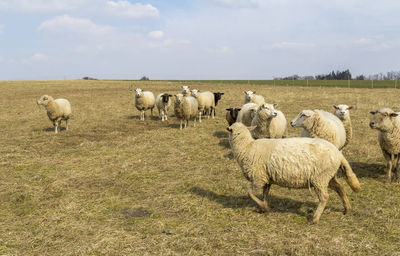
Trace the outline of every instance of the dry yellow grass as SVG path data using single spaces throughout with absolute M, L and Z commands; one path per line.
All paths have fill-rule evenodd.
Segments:
M 133 106 L 133 95 L 128 89 L 130 84 L 156 93 L 180 91 L 180 82 L 61 81 L 0 82 L 0 255 L 205 255 L 283 255 L 344 255 L 348 254 L 399 255 L 400 237 L 400 185 L 385 184 L 384 162 L 377 141 L 377 132 L 368 128 L 369 111 L 385 105 L 399 111 L 398 91 L 393 89 L 352 89 L 285 87 L 247 84 L 243 85 L 191 82 L 190 86 L 205 90 L 215 90 L 226 92 L 218 106 L 216 120 L 204 120 L 197 128 L 191 127 L 183 131 L 178 130 L 178 121 L 173 117 L 167 122 L 147 118 L 144 122 L 138 121 L 138 112 Z M 349 216 L 343 216 L 341 201 L 331 189 L 328 205 L 318 225 L 306 225 L 307 219 L 312 216 L 317 204 L 317 198 L 307 190 L 291 190 L 272 185 L 269 214 L 261 214 L 247 195 L 247 183 L 231 156 L 226 132 L 225 107 L 243 101 L 243 91 L 252 89 L 265 96 L 268 102 L 277 103 L 289 121 L 301 110 L 319 108 L 331 111 L 332 105 L 341 103 L 357 106 L 352 115 L 354 138 L 343 152 L 361 181 L 362 191 L 356 195 L 344 184 L 354 211 Z M 43 94 L 70 99 L 73 109 L 70 130 L 55 135 L 43 108 L 38 108 L 34 103 Z M 300 130 L 289 128 L 289 137 L 298 135 Z

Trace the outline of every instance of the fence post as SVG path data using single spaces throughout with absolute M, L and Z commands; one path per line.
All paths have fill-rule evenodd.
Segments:
M 348 79 L 348 88 L 350 88 L 350 79 Z
M 397 78 L 395 81 L 395 89 L 397 89 Z
M 375 88 L 373 86 L 373 78 L 371 81 L 371 88 Z
M 307 87 L 309 87 L 309 82 L 307 78 Z

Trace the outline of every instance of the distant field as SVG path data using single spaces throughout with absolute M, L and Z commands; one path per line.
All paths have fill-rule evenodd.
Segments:
M 316 87 L 336 87 L 359 88 L 396 88 L 396 89 L 400 87 L 400 82 L 392 80 L 373 80 L 375 81 L 367 80 L 311 80 L 250 80 L 203 80 L 200 82 L 207 83 L 217 83 L 240 84 L 251 84 L 262 85 L 293 86 Z M 175 81 L 178 82 L 197 82 L 194 80 L 188 80 L 186 81 Z
M 399 255 L 400 235 L 400 185 L 385 183 L 384 161 L 377 142 L 377 132 L 368 127 L 371 110 L 384 106 L 400 111 L 399 91 L 392 89 L 320 88 L 316 83 L 310 87 L 290 86 L 291 81 L 285 81 L 288 85 L 269 84 L 265 81 L 75 81 L 20 81 L 0 82 L 0 255 L 351 255 Z M 354 138 L 343 152 L 359 178 L 362 188 L 359 194 L 354 194 L 341 178 L 354 210 L 346 217 L 338 196 L 330 190 L 330 198 L 319 224 L 310 226 L 307 222 L 312 216 L 318 202 L 315 194 L 305 190 L 288 189 L 275 186 L 271 187 L 270 214 L 262 214 L 247 196 L 247 182 L 232 157 L 226 130 L 225 107 L 242 103 L 244 90 L 255 90 L 271 103 L 277 103 L 289 121 L 301 110 L 319 108 L 332 111 L 332 105 L 341 103 L 355 106 L 352 116 Z M 178 121 L 173 117 L 163 123 L 156 118 L 139 121 L 138 112 L 133 105 L 133 96 L 129 89 L 130 85 L 152 91 L 156 94 L 163 92 L 178 93 L 182 85 L 189 85 L 195 89 L 226 92 L 217 108 L 216 120 L 206 120 L 196 127 L 180 131 Z M 69 131 L 63 130 L 56 136 L 44 110 L 36 106 L 36 102 L 43 93 L 71 100 L 73 114 Z M 299 136 L 300 130 L 288 127 L 289 136 Z

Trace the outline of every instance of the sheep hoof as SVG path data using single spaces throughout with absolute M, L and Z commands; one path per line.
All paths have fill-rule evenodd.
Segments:
M 317 224 L 319 220 L 312 218 L 314 219 L 309 220 L 308 223 L 308 224 L 312 225 Z
M 262 206 L 260 209 L 262 213 L 269 213 L 270 209 L 268 206 Z
M 343 215 L 347 215 L 351 212 L 351 208 L 346 208 L 343 213 Z

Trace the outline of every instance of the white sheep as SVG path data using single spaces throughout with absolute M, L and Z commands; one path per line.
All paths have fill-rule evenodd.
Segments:
M 345 144 L 346 138 L 346 134 L 345 129 L 342 122 L 334 115 L 325 111 L 319 110 L 302 110 L 291 122 L 291 127 L 302 127 L 304 131 L 302 131 L 301 136 L 304 137 L 321 138 L 327 140 L 336 146 L 340 151 Z
M 192 89 L 191 92 L 191 96 L 192 96 L 197 99 L 198 103 L 198 112 L 199 110 L 198 116 L 199 122 L 201 122 L 201 117 L 203 113 L 203 112 L 210 113 L 212 117 L 213 118 L 214 118 L 214 114 L 213 110 L 215 109 L 215 98 L 213 93 L 208 91 L 202 92 L 198 92 L 200 91 L 196 89 Z M 206 116 L 209 118 L 209 115 Z
M 189 96 L 190 94 L 190 90 L 189 86 L 182 86 L 182 92 L 183 96 Z
M 40 98 L 37 102 L 38 105 L 42 105 L 46 108 L 48 118 L 53 122 L 53 125 L 55 129 L 55 133 L 57 134 L 61 129 L 61 121 L 65 119 L 66 125 L 66 130 L 68 130 L 68 121 L 71 115 L 72 111 L 70 103 L 68 100 L 60 98 L 54 100 L 52 96 L 44 95 L 40 97 Z
M 346 133 L 346 140 L 344 146 L 345 147 L 350 141 L 352 137 L 352 126 L 350 116 L 350 110 L 353 109 L 353 106 L 349 106 L 344 104 L 341 104 L 337 105 L 333 105 L 334 109 L 334 115 L 338 117 L 342 122 L 344 126 Z
M 249 103 L 254 103 L 258 105 L 265 103 L 264 97 L 260 95 L 257 95 L 256 92 L 250 91 L 244 91 L 245 95 L 244 100 L 244 104 Z
M 286 137 L 285 135 L 286 131 L 287 123 L 286 119 L 284 115 L 281 111 L 275 109 L 279 104 L 272 104 L 264 103 L 259 106 L 253 119 L 251 125 L 255 127 L 251 132 L 254 139 L 265 138 L 281 138 Z
M 153 93 L 149 91 L 144 91 L 140 88 L 136 88 L 135 91 L 135 106 L 140 112 L 140 120 L 145 120 L 145 111 L 149 109 L 151 110 L 151 115 L 153 118 L 153 109 L 155 105 L 155 98 Z
M 374 115 L 370 121 L 369 126 L 373 129 L 378 129 L 378 141 L 382 151 L 384 157 L 387 163 L 387 181 L 389 184 L 392 180 L 392 167 L 394 166 L 394 182 L 400 182 L 399 168 L 400 150 L 400 124 L 399 113 L 394 112 L 391 108 L 381 108 L 374 111 L 369 112 Z
M 257 110 L 258 106 L 257 104 L 253 103 L 249 103 L 245 104 L 241 107 L 237 117 L 236 122 L 240 122 L 246 125 L 246 126 L 250 126 L 253 119 Z
M 189 120 L 193 118 L 194 120 L 194 128 L 196 125 L 196 118 L 198 114 L 198 105 L 197 101 L 194 97 L 190 96 L 183 96 L 183 94 L 176 94 L 178 95 L 173 95 L 175 96 L 174 109 L 175 116 L 180 120 L 180 128 L 182 131 L 182 125 L 184 121 L 184 128 L 186 128 L 189 124 Z
M 162 121 L 167 120 L 168 120 L 168 112 L 169 108 L 171 105 L 171 99 L 172 95 L 167 93 L 160 93 L 156 98 L 156 104 L 159 114 L 159 116 Z
M 235 123 L 227 128 L 229 132 L 229 140 L 234 157 L 241 168 L 243 174 L 251 183 L 248 194 L 259 206 L 264 211 L 269 211 L 268 202 L 268 194 L 272 184 L 276 184 L 283 187 L 294 188 L 309 188 L 313 187 L 319 199 L 319 204 L 312 219 L 309 223 L 313 224 L 318 222 L 327 202 L 329 196 L 328 191 L 328 187 L 336 191 L 341 198 L 344 208 L 344 214 L 350 213 L 351 206 L 342 185 L 337 181 L 336 176 L 339 167 L 344 168 L 345 179 L 354 192 L 360 191 L 360 185 L 358 180 L 347 161 L 339 150 L 332 144 L 325 140 L 317 138 L 297 138 L 275 139 L 253 139 L 248 128 L 241 123 Z M 254 187 L 263 187 L 263 201 L 256 197 L 253 192 Z

